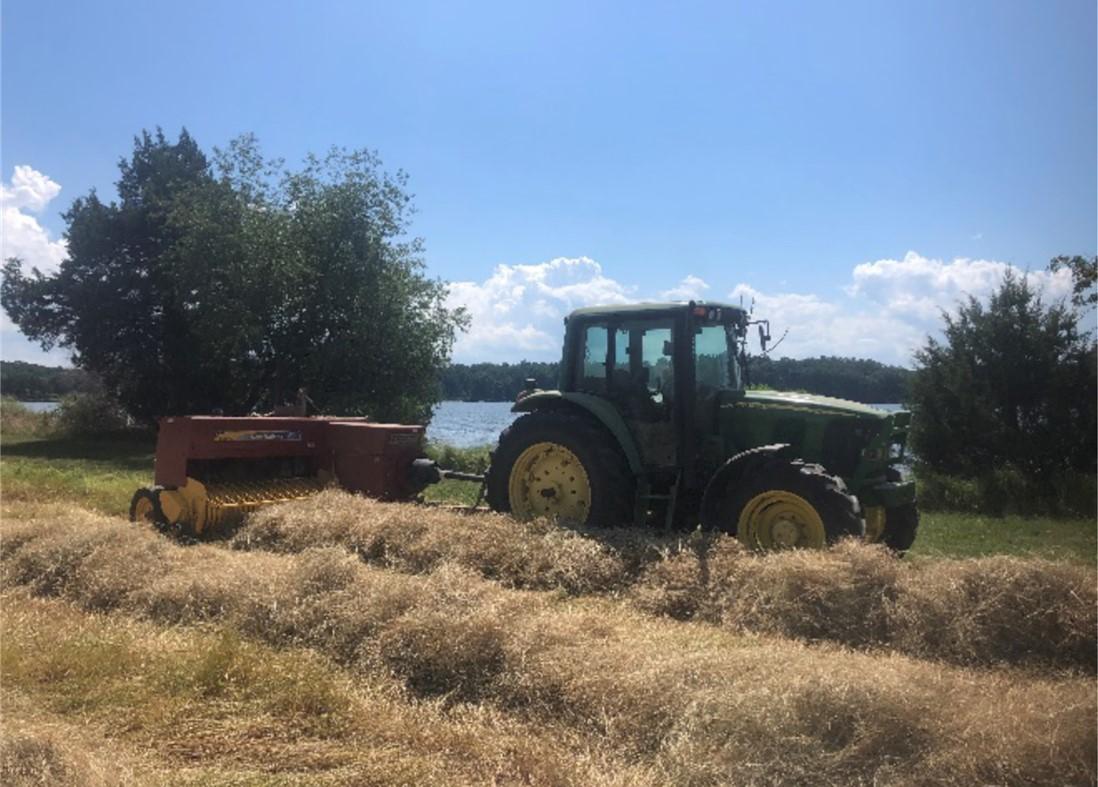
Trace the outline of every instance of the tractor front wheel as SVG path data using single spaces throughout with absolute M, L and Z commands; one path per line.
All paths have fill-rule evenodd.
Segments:
M 898 555 L 902 556 L 913 545 L 919 524 L 919 514 L 916 501 L 907 504 L 885 509 L 884 528 L 880 541 Z M 894 467 L 889 467 L 886 473 L 886 479 L 891 482 L 899 482 L 904 480 L 900 470 Z
M 880 541 L 899 555 L 904 554 L 912 545 L 915 539 L 919 523 L 919 515 L 916 503 L 911 503 L 885 510 L 885 528 Z
M 522 416 L 502 433 L 487 475 L 487 500 L 492 510 L 511 513 L 518 519 L 546 517 L 581 525 L 618 525 L 630 520 L 633 506 L 633 482 L 624 458 L 608 432 L 585 418 L 557 411 L 539 411 Z
M 735 534 L 744 545 L 759 552 L 797 548 L 821 549 L 845 537 L 864 537 L 865 525 L 857 498 L 848 493 L 842 479 L 830 475 L 819 465 L 776 458 L 739 480 L 726 498 L 721 518 L 726 530 Z

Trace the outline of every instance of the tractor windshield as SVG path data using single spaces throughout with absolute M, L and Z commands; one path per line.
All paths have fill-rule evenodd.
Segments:
M 695 336 L 695 375 L 697 389 L 730 389 L 737 390 L 743 387 L 742 372 L 737 351 L 738 339 L 734 325 L 711 324 L 699 326 Z

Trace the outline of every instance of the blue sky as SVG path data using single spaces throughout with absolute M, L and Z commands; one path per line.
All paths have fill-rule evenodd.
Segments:
M 751 297 L 790 334 L 784 349 L 793 355 L 832 353 L 907 363 L 912 347 L 937 324 L 937 311 L 964 293 L 985 294 L 1008 264 L 1032 271 L 1052 297 L 1064 293 L 1067 281 L 1037 274 L 1054 254 L 1096 252 L 1096 23 L 1094 2 L 635 3 L 117 2 L 97 3 L 7 0 L 2 7 L 2 111 L 0 162 L 4 183 L 5 248 L 47 268 L 63 255 L 61 210 L 91 187 L 112 195 L 117 163 L 138 130 L 159 125 L 173 136 L 184 125 L 207 149 L 253 130 L 268 153 L 292 160 L 332 145 L 376 148 L 389 168 L 408 171 L 419 211 L 413 229 L 426 240 L 430 273 L 456 283 L 451 297 L 471 309 L 475 328 L 458 343 L 458 361 L 555 357 L 563 312 L 591 302 L 695 295 L 715 299 Z M 2 334 L 5 358 L 42 358 L 5 322 Z

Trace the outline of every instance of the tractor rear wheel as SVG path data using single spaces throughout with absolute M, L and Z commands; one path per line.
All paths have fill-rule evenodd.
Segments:
M 745 546 L 758 551 L 769 551 L 795 548 L 823 548 L 845 537 L 864 538 L 865 524 L 857 498 L 849 494 L 842 480 L 827 473 L 820 465 L 775 457 L 774 461 L 764 464 L 739 481 L 726 499 L 721 518 L 725 528 L 736 535 Z
M 631 520 L 634 497 L 634 484 L 624 457 L 609 432 L 585 418 L 558 411 L 540 411 L 524 415 L 502 432 L 487 475 L 487 500 L 492 510 L 511 513 L 518 519 L 548 517 L 579 525 L 617 525 Z

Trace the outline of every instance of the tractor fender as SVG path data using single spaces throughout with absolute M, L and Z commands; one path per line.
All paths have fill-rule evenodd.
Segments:
M 525 413 L 546 409 L 565 408 L 587 413 L 610 432 L 620 447 L 634 476 L 639 476 L 644 472 L 639 450 L 627 425 L 614 405 L 595 395 L 575 392 L 545 391 L 538 390 L 525 395 L 518 399 L 512 408 L 512 412 Z
M 758 468 L 778 458 L 795 458 L 792 445 L 782 443 L 762 446 L 747 450 L 735 455 L 724 462 L 712 476 L 707 484 L 702 500 L 700 521 L 704 529 L 719 529 L 722 504 L 730 490 L 742 479 Z

